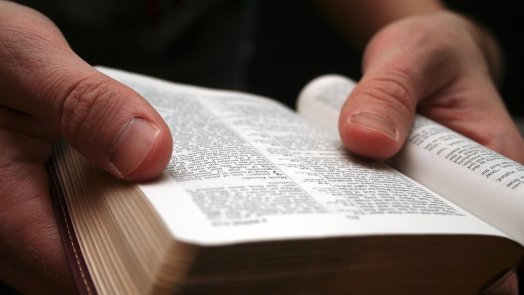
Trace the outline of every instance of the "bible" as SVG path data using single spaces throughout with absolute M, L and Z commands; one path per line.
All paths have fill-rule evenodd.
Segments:
M 121 181 L 98 169 L 64 143 L 57 144 L 49 164 L 52 191 L 66 252 L 80 291 L 85 294 L 140 294 L 159 293 L 182 294 L 412 294 L 476 294 L 518 265 L 524 252 L 524 167 L 422 116 L 417 116 L 406 144 L 399 154 L 387 162 L 362 159 L 345 151 L 338 137 L 337 124 L 339 110 L 355 84 L 350 79 L 335 75 L 322 76 L 307 84 L 299 94 L 296 112 L 273 100 L 252 94 L 182 85 L 119 70 L 99 67 L 101 71 L 138 92 L 164 117 L 174 137 L 174 151 L 168 167 L 158 179 L 145 183 L 129 183 Z

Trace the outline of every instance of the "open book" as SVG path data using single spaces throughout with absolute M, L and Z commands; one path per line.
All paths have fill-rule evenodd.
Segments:
M 98 69 L 129 86 L 145 97 L 164 117 L 174 136 L 174 154 L 163 176 L 149 183 L 133 184 L 122 182 L 95 168 L 65 144 L 57 145 L 50 167 L 66 247 L 81 291 L 90 294 L 99 293 L 144 294 L 148 293 L 203 294 L 368 294 L 381 293 L 462 294 L 477 293 L 518 263 L 524 251 L 524 167 L 461 136 L 423 117 L 417 117 L 405 148 L 389 163 L 370 161 L 349 154 L 338 139 L 337 125 L 338 111 L 354 84 L 348 79 L 337 76 L 320 77 L 308 84 L 300 94 L 297 113 L 272 100 L 250 94 L 185 86 L 107 68 Z

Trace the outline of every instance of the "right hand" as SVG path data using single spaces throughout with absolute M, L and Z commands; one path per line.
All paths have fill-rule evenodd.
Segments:
M 461 15 L 447 11 L 437 12 L 407 17 L 391 23 L 376 33 L 367 46 L 364 54 L 363 67 L 364 75 L 342 109 L 339 124 L 341 138 L 347 148 L 358 155 L 372 158 L 385 159 L 397 153 L 405 142 L 413 122 L 415 111 L 504 155 L 520 163 L 524 163 L 524 140 L 504 105 L 496 87 L 494 79 L 500 70 L 500 57 L 493 38 L 483 29 L 472 21 Z
M 51 21 L 36 11 L 11 2 L 0 0 L 0 217 L 0 281 L 24 293 L 74 293 L 74 286 L 63 252 L 49 195 L 48 178 L 44 165 L 50 156 L 52 146 L 60 136 L 96 165 L 118 177 L 127 180 L 144 180 L 154 178 L 160 174 L 169 161 L 172 147 L 172 138 L 168 128 L 158 113 L 136 92 L 100 73 L 78 57 L 70 48 L 61 33 Z

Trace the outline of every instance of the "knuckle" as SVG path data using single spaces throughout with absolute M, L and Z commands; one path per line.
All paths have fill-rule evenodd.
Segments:
M 410 77 L 405 71 L 399 70 L 389 70 L 385 73 L 368 81 L 368 86 L 363 88 L 364 94 L 380 102 L 388 107 L 395 109 L 400 109 L 404 112 L 410 113 L 414 111 L 416 107 L 416 99 L 412 90 L 406 85 L 410 85 L 412 79 Z
M 93 130 L 103 130 L 105 118 L 115 109 L 115 103 L 117 100 L 118 92 L 114 90 L 110 82 L 98 79 L 93 79 L 88 77 L 73 84 L 55 107 L 57 109 L 59 121 L 57 126 L 62 133 L 75 143 L 79 143 L 79 138 L 90 141 L 95 141 L 98 133 Z

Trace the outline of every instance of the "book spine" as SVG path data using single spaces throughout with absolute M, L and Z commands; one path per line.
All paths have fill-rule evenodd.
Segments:
M 64 196 L 64 192 L 58 180 L 54 157 L 46 165 L 49 177 L 49 181 L 50 193 L 57 223 L 60 234 L 63 247 L 75 284 L 80 295 L 94 295 L 98 294 L 81 251 L 67 208 L 67 205 Z

